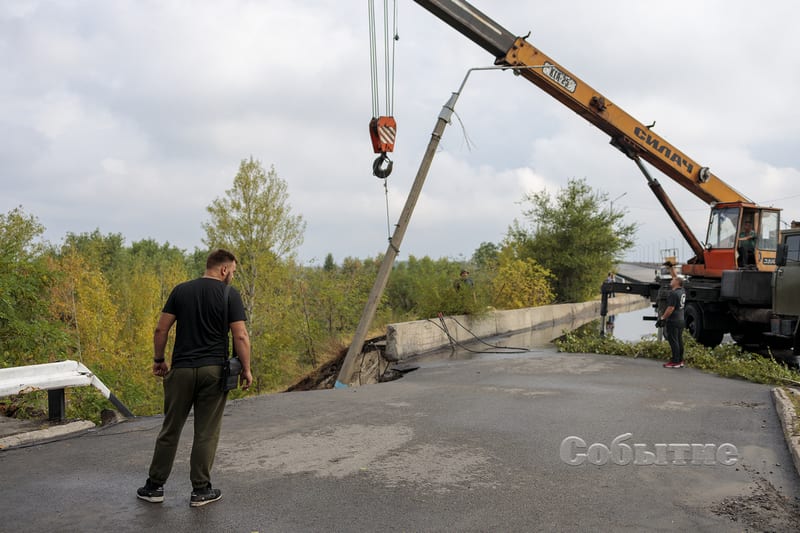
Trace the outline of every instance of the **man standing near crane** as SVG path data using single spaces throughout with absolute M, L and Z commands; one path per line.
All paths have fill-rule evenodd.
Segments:
M 683 279 L 677 275 L 674 264 L 667 262 L 666 265 L 670 270 L 672 278 L 670 285 L 671 290 L 667 298 L 667 307 L 657 323 L 657 327 L 665 326 L 666 335 L 671 351 L 671 360 L 663 365 L 666 369 L 684 368 L 683 356 L 684 356 L 683 330 L 685 325 L 684 318 L 684 311 L 686 296 L 683 287 Z

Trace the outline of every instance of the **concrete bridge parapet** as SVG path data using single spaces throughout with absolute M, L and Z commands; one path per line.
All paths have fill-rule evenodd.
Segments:
M 474 342 L 476 337 L 482 339 L 541 329 L 563 326 L 567 329 L 575 328 L 600 317 L 600 300 L 571 304 L 560 304 L 504 311 L 491 310 L 481 315 L 465 315 L 392 324 L 387 326 L 386 360 L 399 361 L 440 349 L 451 345 L 451 340 L 463 344 Z M 609 312 L 625 312 L 646 307 L 649 303 L 648 298 L 627 294 L 619 294 L 609 301 Z

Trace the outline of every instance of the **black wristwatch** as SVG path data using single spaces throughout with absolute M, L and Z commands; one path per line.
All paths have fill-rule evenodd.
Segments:
M 157 359 L 154 358 L 153 362 L 156 363 L 161 363 L 165 362 L 165 358 Z

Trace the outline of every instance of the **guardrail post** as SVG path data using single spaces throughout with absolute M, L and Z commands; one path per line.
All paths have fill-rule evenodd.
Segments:
M 48 419 L 52 421 L 62 421 L 65 417 L 65 389 L 61 388 L 62 389 L 56 389 L 48 390 Z

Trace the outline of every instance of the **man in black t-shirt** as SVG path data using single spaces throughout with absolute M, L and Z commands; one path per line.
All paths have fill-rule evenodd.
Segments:
M 670 361 L 662 366 L 666 368 L 684 368 L 683 358 L 684 354 L 683 333 L 685 322 L 684 323 L 685 292 L 683 288 L 683 280 L 676 273 L 674 265 L 668 264 L 672 278 L 670 285 L 671 290 L 667 298 L 666 308 L 662 316 L 660 317 L 665 326 L 665 331 L 667 339 L 671 349 L 672 356 Z
M 230 287 L 225 311 L 225 290 L 232 280 L 236 267 L 236 257 L 228 251 L 218 250 L 209 255 L 204 276 L 178 285 L 171 291 L 154 332 L 154 361 L 152 369 L 154 375 L 164 377 L 164 421 L 157 439 L 147 481 L 137 492 L 137 498 L 160 504 L 164 499 L 163 487 L 171 471 L 182 430 L 191 409 L 194 408 L 194 435 L 190 460 L 190 477 L 193 488 L 189 504 L 195 508 L 221 499 L 221 491 L 211 487 L 210 472 L 215 456 L 227 394 L 221 388 L 222 366 L 228 353 L 228 330 L 232 332 L 235 351 L 242 363 L 240 382 L 242 389 L 248 389 L 253 380 L 250 365 L 250 341 L 245 325 L 245 312 L 239 292 Z M 177 321 L 171 370 L 164 357 L 169 331 Z

